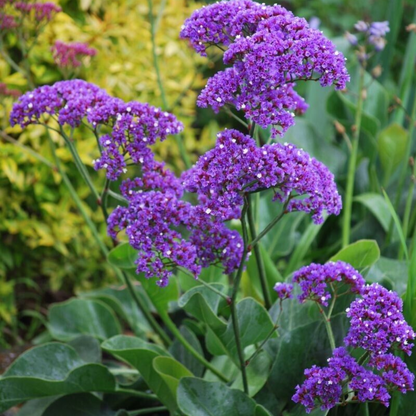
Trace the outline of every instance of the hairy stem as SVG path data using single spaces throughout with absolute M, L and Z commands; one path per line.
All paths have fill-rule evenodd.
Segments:
M 348 166 L 347 183 L 344 204 L 344 212 L 342 228 L 342 248 L 348 245 L 350 241 L 351 227 L 352 203 L 353 199 L 355 172 L 357 163 L 359 140 L 363 110 L 364 94 L 364 80 L 365 70 L 361 65 L 360 68 L 358 98 L 355 119 L 355 128 L 352 140 L 352 147 Z
M 266 309 L 270 309 L 272 303 L 267 283 L 266 273 L 262 257 L 261 256 L 259 244 L 255 244 L 253 248 L 258 271 L 265 304 Z M 249 196 L 247 196 L 248 206 L 248 211 L 247 209 L 248 217 L 248 221 L 251 237 L 255 241 L 257 236 L 256 233 L 256 228 L 254 219 L 253 210 Z

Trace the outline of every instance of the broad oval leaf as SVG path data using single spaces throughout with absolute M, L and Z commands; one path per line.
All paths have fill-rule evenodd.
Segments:
M 74 349 L 67 345 L 56 343 L 49 343 L 29 350 L 20 356 L 6 371 L 0 379 L 0 412 L 4 411 L 13 406 L 28 400 L 44 397 L 70 394 L 82 392 L 115 392 L 115 379 L 105 366 L 98 364 L 85 364 L 78 355 Z
M 116 317 L 111 309 L 106 305 L 99 301 L 87 299 L 78 299 L 74 298 L 65 302 L 54 304 L 49 310 L 49 324 L 48 328 L 53 338 L 62 341 L 68 341 L 84 334 L 88 334 L 102 341 L 121 333 L 121 327 Z
M 380 257 L 380 250 L 376 241 L 374 240 L 360 240 L 353 243 L 342 249 L 329 260 L 332 261 L 336 261 L 340 260 L 350 264 L 359 271 L 371 267 Z
M 196 378 L 188 378 L 181 379 L 178 390 L 178 401 L 180 410 L 187 416 L 254 416 L 256 408 L 256 403 L 241 391 L 229 388 L 222 383 L 210 382 Z

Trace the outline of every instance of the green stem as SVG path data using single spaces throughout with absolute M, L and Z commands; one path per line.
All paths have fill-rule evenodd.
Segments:
M 246 363 L 244 357 L 244 352 L 241 343 L 240 333 L 237 313 L 236 304 L 236 299 L 244 268 L 244 266 L 248 251 L 248 247 L 247 243 L 248 239 L 248 233 L 246 221 L 246 215 L 248 207 L 248 202 L 246 198 L 245 199 L 244 205 L 242 210 L 241 219 L 243 238 L 243 251 L 240 263 L 234 282 L 233 290 L 231 298 L 231 303 L 230 305 L 232 322 L 235 339 L 240 366 L 242 377 L 244 391 L 247 395 L 249 393 L 247 376 L 246 371 Z
M 248 245 L 249 248 L 253 248 L 271 229 L 275 226 L 286 213 L 286 211 L 290 198 L 289 198 L 284 205 L 281 213 L 272 220 L 263 230 L 263 231 L 258 234 Z
M 110 182 L 108 178 L 106 178 L 105 184 L 102 191 L 100 199 L 100 205 L 102 209 L 103 214 L 106 222 L 107 222 L 108 217 L 108 215 L 109 217 L 107 208 L 108 198 L 109 193 L 108 193 L 110 186 Z
M 178 329 L 175 324 L 171 319 L 167 312 L 163 310 L 159 310 L 159 313 L 162 319 L 166 326 L 191 355 L 194 357 L 209 370 L 214 374 L 221 380 L 224 382 L 228 382 L 229 381 L 225 375 L 224 375 L 218 370 L 208 361 L 194 349 L 192 345 L 184 338 Z
M 272 304 L 270 294 L 268 288 L 267 282 L 266 273 L 262 257 L 261 258 L 260 248 L 258 244 L 253 245 L 254 253 L 258 271 L 265 304 L 266 309 L 270 309 Z M 248 222 L 252 239 L 255 241 L 257 236 L 256 233 L 256 229 L 254 219 L 253 210 L 251 204 L 250 198 L 248 195 L 247 199 L 248 203 L 248 211 L 247 209 L 248 217 Z
M 364 94 L 363 96 L 365 70 L 361 65 L 360 67 L 358 98 L 355 119 L 355 130 L 352 139 L 352 148 L 349 160 L 346 191 L 345 195 L 344 210 L 342 229 L 342 246 L 344 247 L 348 245 L 350 241 L 352 205 L 353 199 L 354 185 L 355 173 L 357 162 L 361 124 L 363 110 Z
M 152 415 L 153 415 L 157 412 L 169 411 L 167 410 L 169 409 L 164 406 L 160 406 L 158 407 L 157 407 L 142 409 L 134 411 L 131 411 L 127 412 L 129 416 Z
M 161 95 L 164 110 L 168 109 L 168 104 L 163 84 L 159 66 L 156 48 L 156 27 L 155 22 L 153 16 L 153 0 L 148 0 L 149 14 L 149 19 L 151 31 L 151 38 L 153 61 L 158 85 Z M 179 135 L 175 135 L 175 139 L 177 143 L 181 157 L 186 168 L 189 169 L 191 165 L 183 143 L 182 137 Z M 160 20 L 161 16 L 157 19 Z
M 214 288 L 212 285 L 204 281 L 200 278 L 196 280 L 198 281 L 197 282 L 202 284 L 202 285 L 206 287 L 213 292 L 224 299 L 228 302 L 230 299 L 227 295 Z M 195 281 L 195 279 L 194 275 L 189 272 L 188 270 L 183 267 L 179 266 L 178 269 L 182 271 L 185 274 L 189 276 Z
M 262 348 L 270 338 L 275 332 L 278 328 L 278 327 L 276 324 L 267 336 L 256 350 L 246 361 L 246 365 L 247 367 L 257 355 L 261 352 Z
M 142 299 L 138 296 L 130 279 L 126 272 L 121 272 L 121 273 L 125 283 L 133 299 L 137 306 L 142 312 L 145 317 L 154 330 L 159 336 L 165 345 L 165 346 L 169 346 L 173 343 L 171 340 L 153 316 Z
M 330 322 L 330 320 L 326 314 L 325 313 L 321 306 L 317 303 L 317 305 L 323 317 L 324 322 L 326 329 L 328 337 L 332 351 L 336 348 L 335 341 L 332 329 Z
M 101 250 L 106 257 L 108 254 L 108 250 L 102 241 L 100 236 L 94 224 L 86 212 L 80 199 L 77 193 L 73 187 L 69 179 L 66 174 L 62 168 L 60 161 L 56 153 L 55 146 L 50 135 L 47 129 L 47 135 L 49 142 L 52 154 L 57 168 L 65 184 L 80 212 L 90 229 L 93 236 Z
M 72 137 L 68 137 L 60 125 L 60 133 L 64 139 L 69 148 L 79 172 L 83 178 L 97 202 L 100 202 L 100 197 L 91 179 L 87 170 L 78 153 L 73 141 Z
M 140 397 L 153 400 L 157 400 L 157 396 L 153 394 L 143 392 L 136 390 L 131 389 L 117 388 L 115 392 L 117 393 L 121 393 L 126 394 L 133 395 L 137 397 Z
M 138 375 L 140 374 L 136 369 L 126 368 L 109 368 L 110 373 L 114 375 Z

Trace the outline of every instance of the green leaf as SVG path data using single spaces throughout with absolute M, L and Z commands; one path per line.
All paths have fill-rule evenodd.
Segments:
M 121 333 L 121 328 L 119 323 L 112 310 L 105 304 L 96 300 L 80 299 L 73 298 L 65 302 L 53 305 L 49 310 L 49 330 L 53 338 L 62 341 L 68 341 L 84 334 L 90 335 L 100 340 L 104 340 Z
M 180 409 L 186 416 L 218 416 L 222 415 L 233 416 L 253 416 L 256 408 L 256 403 L 241 391 L 229 388 L 222 383 L 213 382 L 209 382 L 196 378 L 183 378 L 179 384 L 178 393 L 178 401 Z
M 192 355 L 188 351 L 178 340 L 175 340 L 169 350 L 173 357 L 183 364 L 187 368 L 197 377 L 202 377 L 204 370 L 204 366 Z M 191 330 L 184 326 L 180 326 L 180 331 L 182 335 L 195 350 L 202 356 L 204 355 L 202 348 L 198 339 L 194 333 Z
M 225 286 L 229 285 L 228 284 L 228 280 L 222 269 L 216 266 L 211 266 L 202 270 L 197 280 L 187 274 L 179 270 L 176 274 L 178 278 L 180 286 L 183 292 L 186 292 L 191 289 L 197 286 L 200 286 L 199 280 L 202 280 L 207 283 L 219 283 Z
M 365 193 L 367 194 L 362 194 L 354 198 L 354 202 L 355 201 L 362 203 L 365 207 L 369 209 L 371 213 L 375 216 L 380 223 L 384 230 L 387 232 L 389 228 L 391 219 L 392 218 L 387 204 L 385 200 L 381 195 L 374 193 Z
M 255 416 L 272 416 L 270 412 L 265 408 L 262 406 L 258 404 L 257 403 L 255 410 Z
M 376 241 L 374 240 L 360 240 L 353 243 L 342 249 L 329 260 L 332 261 L 336 261 L 340 260 L 346 262 L 350 264 L 359 271 L 372 266 L 380 257 L 380 250 Z
M 267 338 L 272 331 L 274 326 L 269 314 L 261 304 L 252 298 L 245 298 L 238 303 L 236 307 L 237 311 L 237 317 L 240 335 L 240 341 L 243 348 L 260 342 Z M 230 318 L 225 332 L 219 331 L 211 328 L 207 335 L 207 347 L 212 354 L 217 355 L 222 355 L 225 353 L 233 359 L 236 364 L 239 364 L 237 353 L 237 349 L 232 322 Z M 276 332 L 270 338 L 277 337 Z
M 110 251 L 107 257 L 109 262 L 113 265 L 119 268 L 124 269 L 136 269 L 135 261 L 137 258 L 137 251 L 127 242 L 118 245 Z
M 247 377 L 248 381 L 249 395 L 251 397 L 258 393 L 265 384 L 268 378 L 272 362 L 272 361 L 269 355 L 266 351 L 261 351 L 254 359 L 250 361 L 246 368 Z M 235 388 L 244 391 L 241 373 L 240 372 L 237 378 L 230 387 Z M 254 352 L 256 348 L 252 348 L 248 355 L 250 355 Z
M 171 358 L 167 352 L 162 348 L 154 344 L 147 343 L 138 338 L 121 335 L 110 339 L 102 344 L 103 349 L 118 358 L 128 363 L 139 371 L 145 381 L 162 402 L 172 411 L 177 408 L 175 389 L 178 380 L 185 375 L 192 375 L 183 365 Z M 159 358 L 166 358 L 160 361 Z
M 379 283 L 387 288 L 396 292 L 401 296 L 405 293 L 407 285 L 408 267 L 406 261 L 402 261 L 383 257 L 379 257 L 381 258 L 370 268 L 366 277 L 366 281 L 370 283 Z
M 43 397 L 92 391 L 107 392 L 113 392 L 115 388 L 115 379 L 105 366 L 98 364 L 85 364 L 78 355 L 75 350 L 67 345 L 56 343 L 51 343 L 30 349 L 19 357 L 6 371 L 0 379 L 0 412 L 4 411 L 13 406 L 28 400 Z
M 75 394 L 59 398 L 50 405 L 41 416 L 96 416 L 128 416 L 127 411 L 119 411 L 119 412 L 111 410 L 108 406 L 104 404 L 102 400 L 92 394 L 84 393 L 82 394 Z
M 404 235 L 402 226 L 399 218 L 387 194 L 383 188 L 382 190 L 383 194 L 391 215 L 393 219 L 394 224 L 399 236 L 399 239 L 403 249 L 403 251 L 407 260 L 409 259 L 409 256 L 407 247 L 406 243 L 406 239 Z
M 82 360 L 86 363 L 101 363 L 101 352 L 100 345 L 99 341 L 95 338 L 89 335 L 82 335 L 76 338 L 75 338 L 68 343 L 78 354 Z
M 143 314 L 133 299 L 128 289 L 124 287 L 108 287 L 100 289 L 81 293 L 80 296 L 84 298 L 96 299 L 106 304 L 122 319 L 129 324 L 129 326 L 137 336 L 145 337 L 152 330 Z M 146 303 L 147 299 L 142 288 L 138 285 L 134 285 L 134 289 L 138 297 L 141 297 L 143 302 Z
M 388 180 L 400 163 L 408 163 L 404 159 L 405 156 L 409 138 L 406 130 L 400 125 L 396 123 L 392 123 L 386 128 L 380 132 L 378 139 L 378 151 L 380 159 L 384 172 L 385 181 Z
M 161 357 L 156 357 L 153 361 L 153 366 L 155 370 L 165 382 L 171 393 L 176 399 L 176 394 L 180 379 L 184 377 L 191 377 L 194 375 L 179 362 L 172 358 L 168 357 Z
M 224 331 L 226 327 L 226 323 L 217 316 L 220 303 L 222 298 L 205 286 L 198 286 L 185 293 L 179 300 L 178 305 L 192 316 L 205 323 L 212 328 L 219 331 Z M 225 287 L 220 284 L 212 284 L 213 287 L 225 294 Z

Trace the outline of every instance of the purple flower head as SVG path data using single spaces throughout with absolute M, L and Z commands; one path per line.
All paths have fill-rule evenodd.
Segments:
M 28 3 L 23 1 L 19 1 L 14 3 L 14 8 L 25 16 L 33 17 L 38 25 L 44 20 L 49 21 L 58 13 L 62 11 L 60 7 L 55 4 L 51 2 L 39 3 L 41 2 Z
M 344 341 L 348 345 L 358 348 L 359 347 L 367 350 L 374 355 L 378 355 L 386 353 L 391 348 L 397 348 L 405 352 L 410 356 L 413 345 L 411 342 L 416 335 L 412 328 L 406 322 L 402 313 L 403 302 L 395 292 L 389 291 L 377 283 L 375 283 L 364 287 L 361 293 L 362 297 L 354 301 L 347 310 L 347 315 L 350 319 L 350 329 Z
M 175 176 L 173 172 L 165 168 L 165 164 L 154 160 L 150 149 L 148 149 L 149 155 L 145 158 L 141 168 L 141 176 L 133 179 L 129 178 L 123 181 L 120 187 L 120 191 L 125 198 L 129 200 L 137 193 L 151 190 L 174 193 L 176 197 L 181 198 L 183 190 L 180 180 Z
M 198 206 L 193 206 L 189 203 L 178 199 L 173 191 L 167 190 L 163 192 L 157 191 L 141 192 L 132 190 L 137 184 L 142 186 L 144 179 L 137 179 L 126 183 L 122 185 L 123 192 L 127 192 L 129 203 L 128 207 L 117 207 L 108 218 L 108 233 L 114 239 L 122 229 L 126 232 L 130 245 L 138 251 L 137 266 L 137 273 L 144 273 L 146 278 L 157 277 L 157 284 L 161 286 L 167 286 L 169 277 L 175 268 L 180 267 L 186 268 L 197 278 L 202 268 L 214 264 L 222 265 L 225 269 L 225 273 L 230 273 L 239 267 L 243 250 L 243 246 L 241 238 L 237 232 L 229 230 L 222 222 L 207 214 Z M 188 235 L 186 239 L 180 231 Z
M 294 297 L 292 293 L 293 289 L 293 285 L 291 284 L 279 282 L 275 284 L 274 289 L 277 293 L 278 298 L 282 300 L 286 299 Z
M 183 130 L 183 125 L 172 115 L 148 104 L 137 102 L 126 103 L 120 99 L 109 96 L 106 92 L 95 85 L 82 80 L 60 81 L 51 86 L 43 86 L 23 95 L 14 106 L 10 116 L 11 125 L 18 124 L 22 127 L 32 124 L 41 124 L 43 115 L 54 116 L 61 126 L 68 125 L 72 127 L 78 127 L 84 118 L 94 129 L 104 125 L 108 133 L 99 138 L 102 152 L 102 156 L 94 161 L 94 169 L 107 169 L 107 177 L 111 180 L 115 180 L 126 171 L 126 157 L 130 158 L 135 163 L 143 164 L 146 158 L 148 163 L 153 163 L 153 157 L 148 147 L 154 144 L 157 139 L 164 140 L 171 134 L 176 134 Z
M 18 103 L 14 104 L 10 117 L 11 126 L 18 124 L 23 128 L 30 124 L 40 124 L 43 115 L 57 116 L 58 122 L 62 125 L 68 124 L 72 127 L 77 127 L 81 122 L 93 105 L 101 101 L 110 98 L 105 91 L 94 85 L 82 80 L 73 80 L 69 81 L 60 81 L 51 86 L 45 85 L 28 92 L 21 96 Z
M 350 286 L 350 291 L 357 294 L 361 293 L 365 286 L 365 282 L 361 274 L 350 265 L 341 261 L 331 262 L 322 265 L 313 263 L 308 266 L 303 267 L 293 274 L 293 282 L 298 283 L 302 291 L 299 297 L 299 302 L 304 302 L 308 300 L 314 301 L 321 305 L 328 306 L 328 300 L 332 297 L 328 290 L 328 285 L 340 283 Z
M 0 30 L 4 31 L 16 28 L 18 25 L 18 23 L 16 21 L 14 16 L 4 13 L 1 12 L 0 15 Z
M 362 402 L 371 401 L 377 401 L 387 406 L 390 396 L 387 390 L 383 379 L 360 365 L 352 358 L 344 348 L 340 347 L 333 351 L 333 357 L 328 359 L 328 367 L 321 368 L 314 365 L 311 369 L 305 370 L 306 379 L 302 385 L 296 387 L 296 392 L 292 400 L 305 406 L 307 414 L 319 406 L 323 411 L 333 407 L 338 403 L 346 403 L 350 400 Z
M 145 103 L 135 102 L 124 103 L 121 99 L 111 98 L 102 101 L 88 112 L 87 120 L 91 123 L 94 128 L 99 125 L 104 125 L 111 128 L 111 133 L 105 136 L 105 140 L 102 143 L 102 157 L 94 161 L 94 168 L 98 170 L 106 166 L 112 166 L 111 170 L 107 170 L 107 177 L 111 180 L 115 180 L 126 168 L 124 156 L 130 157 L 133 162 L 137 164 L 153 163 L 153 158 L 148 146 L 154 144 L 158 138 L 162 141 L 166 139 L 168 135 L 180 133 L 183 129 L 183 125 L 172 114 Z M 113 159 L 113 163 L 109 163 L 109 159 Z
M 81 66 L 81 62 L 80 59 L 85 56 L 95 56 L 97 52 L 95 48 L 90 48 L 87 44 L 83 43 L 73 42 L 75 43 L 65 43 L 61 41 L 56 41 L 54 45 L 51 49 L 52 51 L 54 60 L 58 67 L 63 68 L 67 67 L 74 68 Z
M 331 214 L 339 214 L 341 206 L 341 200 L 336 188 L 333 176 L 324 165 L 312 158 L 305 152 L 293 145 L 276 143 L 258 148 L 251 137 L 232 129 L 219 132 L 215 148 L 209 151 L 198 160 L 194 167 L 182 174 L 183 184 L 186 191 L 197 193 L 200 202 L 206 211 L 225 220 L 240 217 L 240 207 L 243 203 L 243 193 L 265 190 L 271 188 L 275 190 L 274 199 L 284 202 L 288 201 L 287 210 L 292 211 L 298 210 L 312 213 L 312 217 L 315 223 L 321 223 L 324 209 Z
M 215 112 L 228 103 L 245 112 L 245 116 L 265 128 L 272 124 L 272 135 L 283 134 L 293 123 L 294 112 L 301 113 L 307 109 L 305 102 L 294 90 L 296 80 L 319 80 L 322 86 L 333 85 L 338 89 L 343 89 L 349 80 L 343 55 L 335 50 L 335 46 L 317 30 L 310 28 L 306 20 L 296 17 L 281 6 L 267 6 L 247 0 L 233 0 L 216 3 L 198 10 L 186 21 L 180 37 L 189 39 L 193 47 L 202 55 L 206 55 L 206 48 L 212 45 L 223 45 L 229 48 L 224 52 L 224 63 L 231 66 L 210 79 L 198 99 L 198 105 L 203 107 L 212 106 Z
M 381 37 L 385 37 L 388 32 L 390 32 L 389 23 L 388 21 L 384 21 L 382 22 L 372 22 L 369 28 L 369 34 L 370 36 Z
M 373 367 L 381 373 L 381 375 L 389 390 L 398 390 L 403 393 L 414 390 L 414 382 L 415 376 L 410 371 L 402 359 L 391 354 L 385 354 L 383 355 L 379 355 L 373 356 L 370 360 L 369 365 Z

